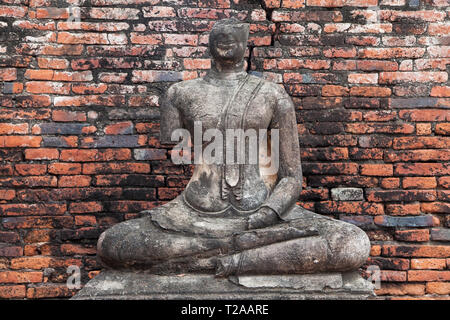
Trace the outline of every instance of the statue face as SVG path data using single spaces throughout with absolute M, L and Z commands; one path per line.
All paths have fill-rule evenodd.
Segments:
M 212 56 L 214 60 L 221 62 L 228 63 L 234 63 L 236 64 L 242 62 L 244 57 L 247 43 L 247 38 L 242 36 L 242 30 L 240 33 L 238 30 L 234 30 L 230 27 L 228 28 L 224 28 L 217 32 L 211 33 L 210 38 L 210 51 Z

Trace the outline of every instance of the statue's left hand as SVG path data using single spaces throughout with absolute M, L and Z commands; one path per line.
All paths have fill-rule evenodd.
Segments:
M 260 209 L 255 213 L 249 216 L 248 221 L 248 230 L 255 229 L 263 228 L 268 226 L 273 225 L 278 221 L 279 221 L 279 218 L 275 211 L 270 208 L 266 207 L 263 207 Z

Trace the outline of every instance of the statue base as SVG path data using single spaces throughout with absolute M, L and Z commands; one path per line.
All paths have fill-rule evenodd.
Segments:
M 105 270 L 86 284 L 72 299 L 79 300 L 164 300 L 176 299 L 197 300 L 240 300 L 244 299 L 261 300 L 354 300 L 367 299 L 374 296 L 372 283 L 362 278 L 357 272 L 341 273 L 331 273 L 292 275 L 259 275 L 237 276 L 226 278 L 216 278 L 211 274 L 186 274 L 163 276 L 134 271 L 129 272 L 110 270 Z

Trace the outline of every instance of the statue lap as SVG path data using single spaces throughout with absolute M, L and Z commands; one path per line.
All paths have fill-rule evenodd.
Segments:
M 183 266 L 196 260 L 226 255 L 234 252 L 230 252 L 230 236 L 245 232 L 247 219 L 243 216 L 221 217 L 209 217 L 200 214 L 185 204 L 184 199 L 180 196 L 165 205 L 142 212 L 143 217 L 120 223 L 105 231 L 101 236 L 98 243 L 98 256 L 105 265 L 116 268 L 143 267 L 147 269 L 154 268 L 171 272 L 166 266 L 167 262 L 172 261 L 179 265 L 174 272 L 183 272 Z M 258 259 L 267 254 L 266 261 L 259 261 L 268 265 L 267 270 L 259 269 L 254 273 L 284 273 L 282 266 L 271 266 L 277 261 L 288 260 L 286 273 L 300 273 L 353 270 L 365 262 L 370 252 L 370 242 L 364 231 L 351 224 L 314 213 L 295 204 L 284 216 L 284 220 L 301 230 L 317 229 L 318 235 L 298 238 L 259 246 L 260 253 L 255 253 Z M 282 258 L 290 250 L 292 256 Z M 276 224 L 265 229 L 276 228 Z

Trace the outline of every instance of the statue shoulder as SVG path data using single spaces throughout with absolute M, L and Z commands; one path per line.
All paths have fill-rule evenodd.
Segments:
M 167 90 L 166 94 L 169 99 L 174 99 L 180 97 L 184 97 L 185 94 L 192 93 L 192 91 L 199 87 L 201 79 L 200 78 L 196 78 L 196 79 L 185 80 L 171 84 Z
M 198 87 L 203 80 L 201 79 L 203 78 L 197 78 L 195 79 L 185 80 L 178 82 L 175 83 L 170 86 L 169 89 L 173 88 L 172 90 L 176 91 L 191 90 L 192 90 L 192 88 Z
M 277 100 L 290 97 L 282 84 L 278 84 L 268 80 L 261 78 L 263 80 L 263 84 L 261 88 L 261 91 L 265 96 L 274 100 Z M 251 75 L 251 76 L 256 78 L 258 76 Z

